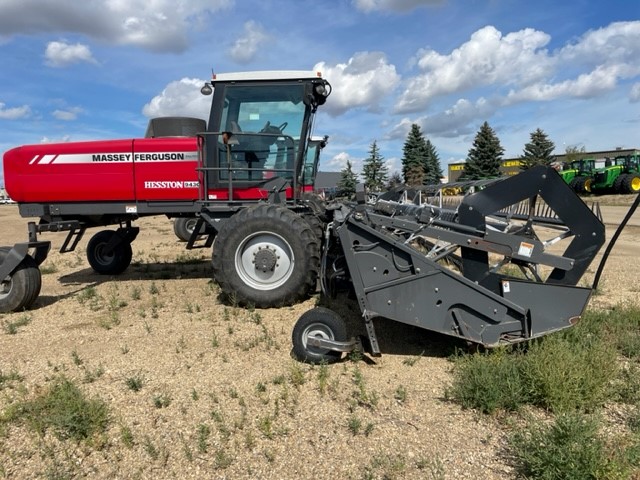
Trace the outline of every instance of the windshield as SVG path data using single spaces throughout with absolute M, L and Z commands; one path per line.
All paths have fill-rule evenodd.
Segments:
M 259 180 L 276 176 L 293 178 L 297 150 L 303 130 L 307 106 L 303 103 L 304 88 L 302 84 L 289 85 L 226 85 L 225 90 L 224 106 L 220 126 L 220 131 L 231 133 L 233 140 L 231 151 L 232 168 L 237 168 L 234 172 L 234 180 Z M 220 167 L 228 166 L 226 155 L 220 155 Z M 228 172 L 221 171 L 221 179 L 228 179 Z M 222 137 L 218 140 L 223 150 Z

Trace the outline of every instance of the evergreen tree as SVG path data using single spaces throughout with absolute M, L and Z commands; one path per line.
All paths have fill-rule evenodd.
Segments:
M 439 156 L 434 146 L 429 139 L 426 139 L 425 146 L 426 154 L 424 166 L 425 174 L 424 184 L 431 185 L 440 183 L 440 180 L 444 177 L 440 162 Z
M 408 135 L 403 148 L 402 167 L 402 172 L 405 183 L 410 186 L 422 185 L 426 175 L 424 164 L 425 159 L 427 155 L 425 141 L 419 126 L 416 124 L 412 124 L 411 129 Z
M 384 190 L 386 182 L 388 181 L 388 167 L 385 165 L 384 160 L 380 153 L 375 140 L 374 139 L 369 151 L 369 157 L 364 161 L 361 175 L 364 181 L 367 191 L 374 192 L 379 192 Z
M 554 143 L 552 142 L 542 130 L 538 128 L 530 134 L 531 141 L 525 145 L 524 151 L 521 157 L 521 169 L 526 170 L 538 165 L 544 165 L 549 166 L 554 160 L 552 153 L 555 147 Z
M 357 178 L 357 174 L 353 170 L 351 162 L 348 159 L 346 167 L 341 170 L 341 177 L 339 181 L 337 186 L 339 190 L 341 196 L 349 197 L 349 198 L 353 197 L 356 191 Z
M 489 126 L 488 122 L 485 121 L 476 135 L 473 143 L 473 147 L 469 150 L 463 177 L 467 180 L 471 180 L 496 177 L 500 175 L 500 167 L 504 150 L 493 129 Z

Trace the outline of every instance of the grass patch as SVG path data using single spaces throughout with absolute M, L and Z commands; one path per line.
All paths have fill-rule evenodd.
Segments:
M 608 400 L 612 399 L 615 393 L 611 386 L 610 380 L 619 376 L 619 366 L 614 360 L 617 354 L 612 346 L 597 338 L 580 337 L 580 341 L 575 341 L 568 336 L 556 335 L 534 344 L 523 359 L 521 372 L 530 395 L 529 402 L 555 412 L 568 412 L 576 410 L 588 412 L 602 406 Z
M 7 387 L 12 386 L 13 382 L 20 382 L 23 380 L 23 376 L 18 373 L 19 372 L 13 371 L 5 374 L 0 369 L 0 391 Z
M 3 321 L 3 327 L 6 333 L 12 335 L 17 334 L 19 328 L 28 325 L 31 321 L 31 315 L 27 314 L 28 313 L 23 313 L 17 320 L 13 321 Z
M 87 305 L 93 311 L 98 311 L 103 307 L 99 304 L 101 303 L 101 299 L 95 287 L 93 286 L 88 286 L 79 293 L 76 297 L 78 301 L 81 305 Z
M 4 422 L 23 422 L 42 435 L 51 428 L 60 439 L 85 440 L 104 432 L 109 422 L 109 411 L 106 403 L 99 399 L 89 399 L 84 394 L 73 382 L 64 377 L 56 378 L 46 392 L 32 400 L 17 403 L 10 407 L 7 414 L 0 421 Z
M 139 371 L 131 376 L 125 379 L 125 384 L 129 390 L 137 392 L 141 390 L 145 382 L 143 375 Z
M 626 451 L 606 442 L 600 432 L 601 425 L 598 417 L 577 413 L 559 415 L 551 425 L 544 425 L 537 422 L 531 422 L 510 437 L 509 442 L 513 457 L 513 463 L 516 470 L 523 478 L 536 479 L 603 479 L 628 478 L 635 463 L 633 458 L 628 455 L 631 450 Z
M 616 347 L 603 335 L 602 324 L 591 319 L 581 326 L 529 343 L 528 348 L 500 349 L 473 355 L 460 355 L 454 358 L 454 380 L 445 394 L 467 408 L 475 408 L 484 413 L 492 413 L 498 410 L 515 411 L 525 404 L 538 406 L 556 413 L 576 411 L 591 412 L 617 396 L 611 380 L 619 377 L 621 373 L 618 363 L 611 360 L 616 358 Z
M 41 264 L 39 268 L 42 275 L 57 273 L 58 272 L 58 268 L 56 264 L 54 263 L 45 263 L 47 264 Z
M 615 479 L 636 478 L 640 463 L 640 307 L 624 305 L 609 311 L 588 311 L 576 327 L 550 335 L 521 347 L 471 355 L 462 354 L 453 358 L 454 372 L 452 383 L 445 395 L 467 408 L 473 408 L 485 413 L 519 410 L 523 405 L 536 406 L 554 414 L 549 423 L 530 420 L 509 437 L 508 447 L 516 472 L 521 478 L 540 479 Z M 631 405 L 622 419 L 628 429 L 617 432 L 604 426 L 599 414 L 603 406 L 618 402 Z
M 447 398 L 452 398 L 466 408 L 474 408 L 484 413 L 492 413 L 498 410 L 516 411 L 527 401 L 527 393 L 521 373 L 522 356 L 516 355 L 509 355 L 505 349 L 498 349 L 486 353 L 471 355 L 462 355 L 454 359 L 454 379 L 452 384 L 445 392 Z

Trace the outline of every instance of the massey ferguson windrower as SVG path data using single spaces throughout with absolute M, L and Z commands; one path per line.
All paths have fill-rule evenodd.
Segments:
M 140 230 L 133 223 L 142 216 L 163 215 L 172 218 L 198 218 L 186 247 L 213 246 L 213 276 L 225 293 L 233 293 L 240 303 L 264 307 L 290 304 L 303 298 L 316 287 L 319 264 L 322 223 L 318 212 L 321 202 L 311 196 L 317 157 L 308 151 L 316 109 L 324 104 L 331 91 L 330 84 L 315 72 L 285 71 L 217 75 L 201 89 L 206 96 L 213 93 L 209 121 L 191 118 L 163 118 L 151 120 L 145 138 L 21 146 L 4 153 L 5 189 L 18 204 L 21 216 L 39 219 L 28 224 L 28 240 L 10 247 L 0 247 L 0 313 L 28 308 L 38 297 L 41 281 L 38 266 L 45 260 L 51 243 L 39 240 L 39 233 L 68 231 L 60 251 L 74 251 L 89 228 L 116 226 L 93 234 L 86 247 L 88 262 L 97 273 L 111 275 L 122 273 L 132 261 L 132 243 Z M 195 245 L 204 231 L 206 239 Z

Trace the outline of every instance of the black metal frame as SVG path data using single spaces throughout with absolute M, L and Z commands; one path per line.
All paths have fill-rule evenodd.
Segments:
M 381 199 L 374 205 L 359 205 L 354 209 L 348 209 L 342 218 L 338 215 L 333 229 L 340 245 L 346 268 L 333 268 L 333 275 L 348 277 L 363 315 L 372 353 L 380 354 L 372 319 L 384 318 L 416 326 L 487 346 L 524 341 L 572 326 L 580 319 L 593 289 L 576 285 L 605 242 L 604 228 L 597 210 L 593 211 L 583 203 L 552 168 L 536 167 L 516 176 L 493 182 L 482 190 L 466 196 L 454 210 L 427 204 L 416 205 Z M 548 244 L 538 239 L 534 229 L 538 225 L 561 231 L 552 243 L 567 239 L 569 243 L 562 254 L 546 252 Z M 489 265 L 489 253 L 503 257 L 503 261 L 534 272 L 531 278 L 518 278 L 495 269 Z M 453 246 L 439 255 L 431 256 L 412 246 L 412 240 L 419 237 L 448 243 Z M 459 249 L 461 273 L 456 272 L 439 262 Z M 539 264 L 553 268 L 545 280 L 536 273 Z M 516 230 L 510 230 L 504 219 L 518 217 L 520 222 Z M 547 205 L 541 210 L 537 205 L 543 199 Z M 323 282 L 323 292 L 327 287 L 333 280 Z M 528 205 L 528 213 L 522 210 L 522 204 Z

